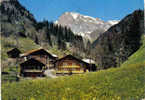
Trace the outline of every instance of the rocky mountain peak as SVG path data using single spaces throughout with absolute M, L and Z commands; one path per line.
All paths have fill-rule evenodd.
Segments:
M 111 26 L 117 23 L 117 20 L 116 23 L 115 22 L 115 21 L 106 22 L 98 18 L 94 18 L 90 16 L 80 14 L 76 12 L 65 12 L 65 13 L 61 15 L 57 21 L 54 23 L 59 24 L 60 24 L 60 25 L 69 27 L 75 34 L 80 35 L 86 39 L 93 40 L 97 38 L 98 37 L 96 37 L 92 39 L 91 35 L 92 33 L 93 32 L 97 30 L 100 32 L 98 34 L 105 32 L 107 29 L 111 27 Z M 93 36 L 95 36 L 94 34 Z

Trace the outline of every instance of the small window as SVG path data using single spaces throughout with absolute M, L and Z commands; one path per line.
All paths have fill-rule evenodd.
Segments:
M 67 63 L 65 62 L 64 61 L 63 66 L 67 66 Z
M 68 65 L 72 65 L 72 62 L 69 62 Z
M 37 69 L 40 69 L 40 66 L 37 66 Z

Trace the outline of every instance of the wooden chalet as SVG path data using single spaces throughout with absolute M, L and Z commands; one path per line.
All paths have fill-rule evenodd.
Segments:
M 83 60 L 86 64 L 87 62 L 87 69 L 90 71 L 96 71 L 97 69 L 97 67 L 94 60 L 90 59 L 82 59 L 82 62 Z
M 8 57 L 13 58 L 18 58 L 20 55 L 21 52 L 18 48 L 14 48 L 10 50 L 7 52 Z
M 55 64 L 56 68 L 56 73 L 59 74 L 78 74 L 86 72 L 87 63 L 86 63 L 79 59 L 71 55 L 68 55 L 62 58 L 57 60 Z
M 25 62 L 27 60 L 33 58 L 41 62 L 47 66 L 47 67 L 51 69 L 52 68 L 54 68 L 54 63 L 56 59 L 57 61 L 57 56 L 53 54 L 51 54 L 46 50 L 42 48 L 37 49 L 33 50 L 27 52 L 23 54 L 21 54 L 21 59 L 22 57 Z
M 40 77 L 44 76 L 44 71 L 46 67 L 44 66 L 46 65 L 41 62 L 33 58 L 30 59 L 20 64 L 20 76 L 27 77 Z

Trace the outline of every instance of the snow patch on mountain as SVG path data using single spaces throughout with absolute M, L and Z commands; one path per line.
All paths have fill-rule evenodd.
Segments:
M 112 25 L 118 24 L 119 20 L 111 20 L 107 22 L 110 23 Z
M 57 19 L 54 23 L 54 24 L 58 24 L 58 20 Z
M 84 18 L 91 19 L 91 20 L 96 21 L 96 19 L 92 17 L 88 16 L 82 15 Z
M 74 19 L 78 19 L 76 18 L 80 15 L 77 13 L 70 12 L 72 13 L 70 13 Z

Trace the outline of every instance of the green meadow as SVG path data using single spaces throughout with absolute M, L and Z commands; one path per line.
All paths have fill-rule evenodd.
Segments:
M 67 76 L 54 79 L 48 79 L 28 80 L 22 81 L 20 82 L 6 83 L 2 85 L 2 100 L 140 100 L 145 97 L 145 62 L 141 64 L 133 64 L 129 66 L 124 66 L 120 68 L 114 68 L 107 70 L 90 73 L 88 73 L 80 75 Z

